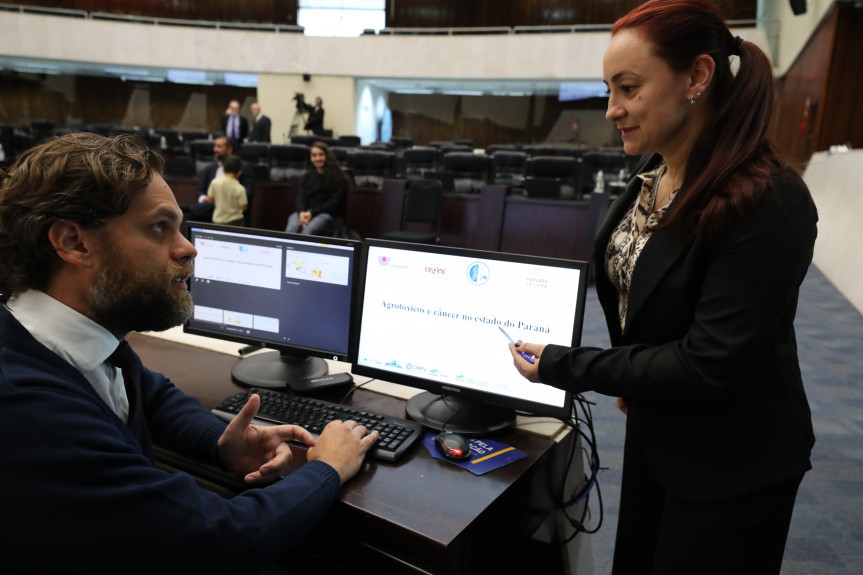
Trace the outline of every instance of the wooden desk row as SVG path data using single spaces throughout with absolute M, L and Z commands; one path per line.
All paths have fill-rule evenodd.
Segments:
M 450 246 L 582 260 L 589 260 L 592 252 L 592 242 L 599 219 L 604 215 L 608 202 L 607 196 L 595 194 L 590 201 L 579 201 L 530 198 L 508 194 L 504 186 L 488 185 L 478 194 L 446 193 L 443 200 L 441 224 L 441 244 Z M 406 180 L 386 180 L 381 188 L 357 188 L 349 193 L 346 223 L 363 237 L 381 237 L 384 233 L 399 229 L 406 188 Z M 251 210 L 252 227 L 275 230 L 284 230 L 288 217 L 295 209 L 299 178 L 286 182 L 264 182 L 256 184 Z M 181 206 L 195 202 L 196 180 L 168 178 L 168 182 Z
M 423 445 L 417 445 L 397 463 L 367 461 L 358 475 L 345 485 L 340 499 L 303 546 L 304 552 L 327 566 L 323 572 L 341 573 L 434 574 L 511 574 L 529 572 L 561 573 L 574 571 L 572 557 L 581 554 L 580 561 L 589 560 L 589 546 L 578 549 L 538 544 L 532 536 L 553 514 L 574 440 L 571 432 L 559 441 L 514 429 L 494 437 L 525 452 L 528 457 L 481 476 L 431 456 Z M 130 334 L 127 338 L 146 366 L 169 377 L 177 387 L 198 398 L 208 409 L 241 388 L 231 380 L 230 370 L 237 357 L 146 335 Z M 243 488 L 242 481 L 214 468 L 203 468 L 169 452 L 159 451 L 160 464 L 167 469 L 190 472 L 201 484 L 229 496 Z M 404 400 L 360 388 L 345 403 L 379 413 L 404 417 Z M 295 445 L 292 466 L 305 464 L 305 448 Z M 583 476 L 579 464 L 571 472 L 570 478 Z

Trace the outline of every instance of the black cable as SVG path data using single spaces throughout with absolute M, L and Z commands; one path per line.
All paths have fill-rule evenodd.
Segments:
M 373 378 L 366 381 L 361 384 L 356 385 L 350 388 L 347 392 L 341 399 L 338 403 L 342 404 L 357 390 L 366 385 L 377 380 Z
M 443 394 L 440 399 L 449 407 L 454 407 L 451 415 L 442 423 L 441 433 L 445 432 L 447 426 L 450 422 L 458 413 L 459 407 L 458 402 L 452 403 L 449 402 L 449 394 Z
M 596 404 L 579 394 L 573 398 L 571 419 L 565 422 L 576 436 L 565 466 L 563 483 L 557 500 L 559 509 L 573 530 L 571 534 L 563 539 L 553 542 L 559 545 L 565 545 L 572 541 L 579 533 L 596 533 L 603 525 L 604 511 L 598 477 L 598 472 L 602 470 L 596 444 L 596 436 L 593 424 L 591 406 Z M 588 469 L 583 478 L 583 484 L 571 495 L 565 497 L 566 479 L 570 475 L 577 451 L 578 439 L 581 439 L 582 447 L 579 454 L 586 462 Z M 598 514 L 597 524 L 591 528 L 586 525 L 587 520 L 592 517 L 591 510 L 591 496 L 595 491 Z M 573 507 L 583 502 L 580 515 L 575 515 Z

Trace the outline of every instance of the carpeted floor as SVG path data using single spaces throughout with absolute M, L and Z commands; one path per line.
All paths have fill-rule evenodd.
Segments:
M 782 568 L 782 575 L 840 575 L 863 574 L 863 317 L 814 265 L 802 286 L 796 323 L 801 368 L 811 408 L 816 436 L 816 444 L 812 455 L 813 469 L 804 478 L 797 500 Z M 598 533 L 590 536 L 596 575 L 610 575 L 617 516 L 622 457 L 624 416 L 617 411 L 612 398 L 589 393 L 589 398 L 598 402 L 593 412 L 602 467 L 609 467 L 599 475 L 605 513 L 603 525 Z M 582 341 L 584 345 L 608 346 L 608 340 L 599 304 L 591 287 Z M 590 509 L 598 509 L 594 500 Z

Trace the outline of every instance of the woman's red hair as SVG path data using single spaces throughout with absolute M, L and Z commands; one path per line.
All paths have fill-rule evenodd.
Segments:
M 708 54 L 716 64 L 714 77 L 705 95 L 714 105 L 715 112 L 694 145 L 689 157 L 675 209 L 669 212 L 657 229 L 674 229 L 685 234 L 697 226 L 698 236 L 707 240 L 728 226 L 736 214 L 742 213 L 766 189 L 771 171 L 783 165 L 777 150 L 766 138 L 774 98 L 772 65 L 767 57 L 754 43 L 736 41 L 716 7 L 706 0 L 650 0 L 631 11 L 612 25 L 612 36 L 623 29 L 637 30 L 652 46 L 654 53 L 676 72 L 687 71 L 701 54 Z M 738 52 L 740 64 L 736 75 L 732 73 L 729 59 L 733 52 Z

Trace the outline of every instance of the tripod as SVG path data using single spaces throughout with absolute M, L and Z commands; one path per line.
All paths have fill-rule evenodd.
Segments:
M 304 129 L 306 118 L 301 108 L 297 107 L 294 116 L 292 120 L 291 125 L 289 132 L 289 136 L 297 135 L 301 129 Z

